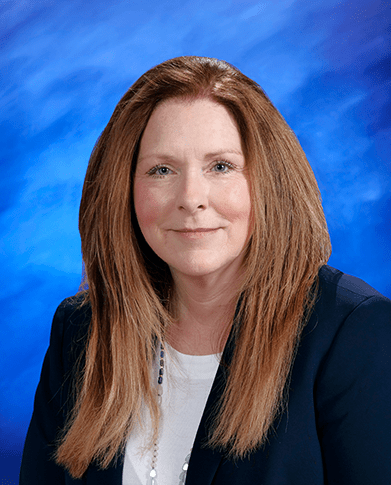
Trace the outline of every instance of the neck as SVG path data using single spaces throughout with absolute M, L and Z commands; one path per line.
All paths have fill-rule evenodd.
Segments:
M 207 277 L 197 277 L 173 274 L 175 289 L 175 301 L 176 323 L 169 329 L 167 338 L 170 345 L 184 354 L 204 355 L 222 352 L 230 330 L 237 302 L 239 275 L 227 277 L 223 275 L 207 275 Z

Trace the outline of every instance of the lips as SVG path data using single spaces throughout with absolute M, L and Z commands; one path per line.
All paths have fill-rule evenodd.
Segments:
M 211 232 L 216 230 L 219 228 L 183 228 L 181 229 L 173 229 L 173 231 L 183 233 L 190 233 L 207 232 Z
M 186 228 L 172 229 L 173 234 L 176 234 L 178 238 L 184 240 L 188 240 L 192 241 L 197 240 L 209 240 L 209 238 L 216 234 L 221 227 L 213 228 L 197 227 L 199 228 Z

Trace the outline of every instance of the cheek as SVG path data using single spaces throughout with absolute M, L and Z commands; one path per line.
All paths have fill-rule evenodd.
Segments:
M 134 201 L 136 216 L 141 229 L 142 229 L 151 225 L 157 220 L 161 206 L 159 199 L 156 194 L 152 190 L 141 183 L 136 183 L 134 190 Z
M 246 179 L 246 181 L 241 180 L 241 181 L 230 188 L 230 190 L 226 190 L 223 197 L 221 197 L 220 213 L 224 214 L 224 217 L 231 222 L 233 231 L 232 235 L 236 242 L 235 244 L 246 245 L 253 234 L 253 222 L 252 203 L 249 186 Z
M 219 197 L 221 210 L 228 219 L 234 222 L 250 223 L 251 213 L 251 200 L 250 193 L 247 181 L 242 180 L 237 183 L 232 185 L 229 189 L 225 190 Z

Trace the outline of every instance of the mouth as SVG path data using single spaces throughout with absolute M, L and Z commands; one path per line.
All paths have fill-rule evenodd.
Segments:
M 204 228 L 188 228 L 172 229 L 172 232 L 177 235 L 180 239 L 185 240 L 201 240 L 208 239 L 218 232 L 219 228 Z
M 219 228 L 185 228 L 181 229 L 173 229 L 174 232 L 185 233 L 203 233 L 212 232 L 218 230 Z

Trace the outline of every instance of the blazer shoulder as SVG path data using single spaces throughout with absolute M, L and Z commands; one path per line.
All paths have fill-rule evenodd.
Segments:
M 391 401 L 391 382 L 388 375 L 388 370 L 391 359 L 391 301 L 360 279 L 340 272 L 332 268 L 322 268 L 320 280 L 321 304 L 317 311 L 318 323 L 313 336 L 319 328 L 319 334 L 314 340 L 316 347 L 316 356 L 311 362 L 315 371 L 314 395 L 317 415 L 317 428 L 327 476 L 330 483 L 358 484 L 371 483 L 384 483 L 390 472 L 389 452 L 391 444 L 391 416 L 389 412 Z
M 314 344 L 316 340 L 324 349 L 319 355 L 325 352 L 341 329 L 349 327 L 354 334 L 360 326 L 369 336 L 374 329 L 383 326 L 391 328 L 391 301 L 359 278 L 346 274 L 336 269 L 326 265 L 319 270 L 319 285 L 315 304 L 309 321 L 304 329 L 302 337 L 305 339 L 309 338 Z
M 56 311 L 64 312 L 72 314 L 80 310 L 90 308 L 90 304 L 88 300 L 88 296 L 86 292 L 82 292 L 72 296 L 65 298 L 58 306 Z
M 336 291 L 338 295 L 344 296 L 349 299 L 355 300 L 359 299 L 360 300 L 375 296 L 388 299 L 364 281 L 357 277 L 345 273 L 328 265 L 323 265 L 319 272 L 320 289 L 323 290 Z
M 82 293 L 67 298 L 62 301 L 57 308 L 54 317 L 53 322 L 61 322 L 64 326 L 64 330 L 74 327 L 75 328 L 88 324 L 91 319 L 91 307 L 86 294 Z
M 368 284 L 359 278 L 349 275 L 329 266 L 325 265 L 319 270 L 319 284 L 317 302 L 315 312 L 329 316 L 334 312 L 334 316 L 345 317 L 359 306 L 368 300 L 368 304 L 373 308 L 380 307 L 389 307 L 391 301 Z
M 50 340 L 50 348 L 62 354 L 65 362 L 69 361 L 70 366 L 72 362 L 83 349 L 87 341 L 88 331 L 91 319 L 91 308 L 85 294 L 78 294 L 62 301 L 57 308 L 53 318 Z

